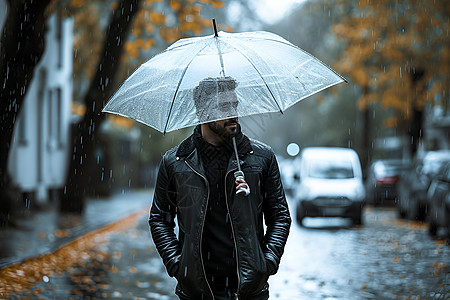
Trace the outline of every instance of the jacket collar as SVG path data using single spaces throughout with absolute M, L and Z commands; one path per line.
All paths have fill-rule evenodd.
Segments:
M 176 153 L 176 157 L 186 157 L 195 150 L 194 134 L 200 133 L 200 125 L 197 125 L 194 130 L 194 133 L 187 138 L 182 142 L 180 144 Z M 240 125 L 238 125 L 238 132 L 236 136 L 236 142 L 238 150 L 238 154 L 241 156 L 252 151 L 253 150 L 249 138 L 242 133 Z

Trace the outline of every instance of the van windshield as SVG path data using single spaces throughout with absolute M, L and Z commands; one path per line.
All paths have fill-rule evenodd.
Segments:
M 352 165 L 350 161 L 326 160 L 315 160 L 309 162 L 308 171 L 308 176 L 312 178 L 329 179 L 344 179 L 353 178 L 354 174 Z

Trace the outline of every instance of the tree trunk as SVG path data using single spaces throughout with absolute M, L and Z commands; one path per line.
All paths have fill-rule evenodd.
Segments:
M 362 111 L 362 121 L 363 125 L 362 130 L 362 154 L 361 161 L 363 173 L 365 178 L 366 173 L 371 157 L 372 148 L 371 145 L 372 139 L 370 127 L 370 111 L 368 103 L 366 103 L 364 108 Z M 367 96 L 369 92 L 369 88 L 364 86 L 363 91 L 364 96 Z
M 410 129 L 410 135 L 411 139 L 410 148 L 411 157 L 415 156 L 418 150 L 419 145 L 423 137 L 423 110 L 422 110 L 415 108 L 413 110 L 413 119 L 411 120 Z
M 8 189 L 10 184 L 10 180 L 7 168 L 8 164 L 9 152 L 12 140 L 14 125 L 23 103 L 29 85 L 33 77 L 34 70 L 41 58 L 45 48 L 45 42 L 46 22 L 45 11 L 51 0 L 42 0 L 38 1 L 28 0 L 16 1 L 8 0 L 8 15 L 6 19 L 2 33 L 0 45 L 0 78 L 2 78 L 0 92 L 0 130 L 1 130 L 0 143 L 0 222 L 3 223 L 9 218 L 10 202 L 14 199 L 9 199 L 8 194 Z
M 108 29 L 101 57 L 96 74 L 84 99 L 87 110 L 85 115 L 72 134 L 73 138 L 73 151 L 70 162 L 64 193 L 61 198 L 60 208 L 64 211 L 82 212 L 84 204 L 84 199 L 87 193 L 93 189 L 102 180 L 98 176 L 92 177 L 92 173 L 90 170 L 90 165 L 98 160 L 94 157 L 94 148 L 103 146 L 99 144 L 98 131 L 101 123 L 104 119 L 104 115 L 101 111 L 107 101 L 114 92 L 114 86 L 111 84 L 117 75 L 124 44 L 131 28 L 133 18 L 138 13 L 140 0 L 121 0 L 118 6 L 113 12 Z
M 413 85 L 412 85 L 415 90 L 415 96 L 414 94 L 415 100 L 412 108 L 413 110 L 413 118 L 411 121 L 409 129 L 410 141 L 410 150 L 411 158 L 415 156 L 418 150 L 419 145 L 423 137 L 423 108 L 416 105 L 418 97 L 423 97 L 423 89 L 420 81 L 424 79 L 425 71 L 422 69 L 416 69 L 414 73 L 411 74 L 411 78 Z

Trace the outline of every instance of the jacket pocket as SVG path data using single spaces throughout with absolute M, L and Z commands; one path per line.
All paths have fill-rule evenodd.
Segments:
M 175 293 L 181 300 L 197 300 L 197 298 L 193 296 L 189 295 L 181 289 L 180 285 L 179 284 L 176 286 Z
M 258 244 L 257 249 L 258 247 L 257 254 L 253 257 L 248 257 L 242 262 L 241 267 L 241 273 L 242 277 L 241 284 L 240 293 L 244 295 L 249 295 L 254 294 L 264 289 L 264 287 L 267 283 L 269 276 L 267 263 L 261 248 Z M 246 261 L 247 263 L 243 262 Z

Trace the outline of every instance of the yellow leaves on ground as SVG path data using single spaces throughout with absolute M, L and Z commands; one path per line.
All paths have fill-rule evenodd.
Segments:
M 434 262 L 432 271 L 433 275 L 433 276 L 437 276 L 441 274 L 442 273 L 446 274 L 448 271 L 448 265 L 444 263 Z
M 399 261 L 399 257 L 394 257 L 393 260 L 394 263 L 398 263 Z
M 147 213 L 147 208 L 99 229 L 88 233 L 62 246 L 52 253 L 48 253 L 28 259 L 23 262 L 11 265 L 0 270 L 0 293 L 10 294 L 12 293 L 19 294 L 23 291 L 34 286 L 34 282 L 41 281 L 44 276 L 49 277 L 64 271 L 70 267 L 82 263 L 85 258 L 90 256 L 90 250 L 100 245 L 107 242 L 107 237 L 113 233 L 130 227 L 135 225 L 139 217 Z M 117 267 L 113 266 L 112 270 L 119 271 Z M 103 256 L 108 253 L 100 253 Z M 80 278 L 76 280 L 84 280 Z
M 364 292 L 366 290 L 367 286 L 367 284 L 364 284 L 362 288 L 361 287 L 361 292 Z
M 137 269 L 134 267 L 130 267 L 129 270 L 129 272 L 133 274 L 137 273 Z
M 111 265 L 110 271 L 113 273 L 118 273 L 119 271 L 119 270 L 114 264 L 112 267 Z

